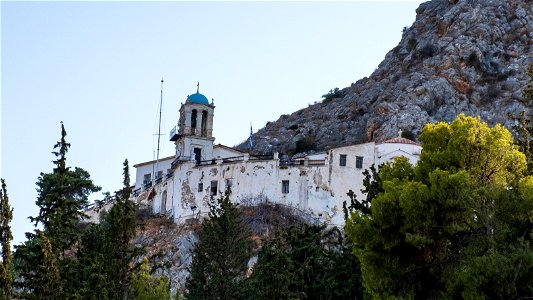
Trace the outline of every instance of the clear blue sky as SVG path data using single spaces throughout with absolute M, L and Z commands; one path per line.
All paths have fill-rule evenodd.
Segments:
M 168 132 L 177 122 L 180 103 L 185 101 L 187 95 L 196 92 L 196 83 L 200 81 L 200 92 L 215 102 L 214 134 L 218 143 L 232 146 L 246 139 L 251 121 L 255 131 L 281 115 L 293 112 L 320 99 L 332 87 L 342 88 L 373 72 L 388 51 L 400 42 L 402 27 L 411 25 L 416 16 L 415 10 L 422 1 L 396 2 L 93 2 L 1 2 L 1 177 L 6 179 L 11 203 L 14 208 L 13 228 L 16 245 L 24 240 L 24 233 L 33 229 L 27 217 L 37 215 L 35 183 L 41 172 L 52 172 L 52 147 L 60 137 L 60 121 L 64 122 L 71 147 L 67 157 L 68 166 L 80 166 L 89 171 L 95 183 L 112 192 L 121 187 L 123 159 L 128 158 L 130 165 L 152 159 L 155 145 L 161 76 L 164 78 L 162 157 L 173 154 L 173 144 L 168 141 Z M 90 199 L 100 198 L 102 194 L 95 194 Z

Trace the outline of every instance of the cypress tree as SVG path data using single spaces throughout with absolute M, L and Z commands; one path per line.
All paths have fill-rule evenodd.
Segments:
M 57 258 L 53 251 L 51 244 L 49 240 L 42 231 L 38 231 L 41 250 L 41 263 L 37 265 L 36 272 L 35 283 L 36 283 L 32 298 L 36 299 L 51 300 L 63 298 L 62 287 L 59 268 Z
M 133 278 L 132 283 L 133 293 L 134 299 L 141 300 L 165 300 L 170 299 L 170 292 L 168 278 L 164 277 L 153 277 L 149 272 L 149 265 L 148 260 L 145 256 L 140 267 L 140 271 Z
M 101 224 L 90 224 L 84 231 L 80 241 L 79 249 L 77 253 L 78 269 L 80 280 L 79 284 L 80 292 L 84 299 L 97 299 L 102 300 L 109 299 L 109 290 L 111 285 L 108 279 L 106 264 L 106 255 L 104 247 L 106 238 L 106 232 Z
M 210 204 L 209 218 L 204 220 L 202 228 L 199 234 L 199 240 L 193 252 L 193 260 L 190 269 L 190 276 L 186 283 L 187 299 L 242 299 L 243 297 L 245 275 L 247 270 L 247 264 L 251 255 L 252 244 L 250 230 L 243 222 L 241 212 L 236 205 L 229 200 L 229 190 L 217 200 L 211 199 Z
M 106 232 L 106 236 L 104 248 L 105 257 L 106 262 L 105 266 L 107 276 L 110 286 L 108 291 L 111 299 L 122 299 L 127 298 L 129 293 L 132 274 L 130 264 L 135 254 L 135 250 L 131 242 L 135 234 L 136 227 L 135 210 L 135 204 L 129 200 L 131 192 L 129 172 L 128 160 L 124 161 L 124 188 L 116 194 L 116 200 L 108 215 L 104 224 Z
M 351 252 L 351 247 L 344 235 L 338 228 L 327 229 L 323 226 L 302 224 L 293 226 L 286 230 L 277 230 L 275 236 L 271 239 L 266 241 L 258 254 L 258 260 L 248 281 L 247 291 L 250 299 L 357 299 L 363 296 L 359 264 L 358 260 Z
M 27 241 L 22 245 L 18 246 L 15 255 L 15 260 L 17 263 L 17 271 L 22 280 L 14 283 L 19 290 L 18 298 L 27 299 L 60 299 L 64 298 L 59 266 L 58 257 L 53 249 L 49 239 L 48 239 L 43 231 L 35 230 L 34 233 L 26 233 Z
M 2 187 L 0 203 L 0 232 L 1 252 L 2 262 L 0 266 L 0 297 L 3 299 L 11 299 L 13 284 L 12 261 L 10 243 L 13 238 L 11 230 L 10 223 L 13 217 L 13 209 L 10 207 L 5 180 L 1 178 L 1 185 Z

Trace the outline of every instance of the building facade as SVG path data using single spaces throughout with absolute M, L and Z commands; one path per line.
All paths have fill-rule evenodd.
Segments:
M 363 197 L 361 193 L 364 170 L 369 168 L 373 164 L 377 165 L 389 161 L 398 156 L 405 156 L 413 165 L 418 159 L 422 148 L 412 141 L 402 138 L 396 138 L 380 143 L 373 142 L 336 148 L 323 153 L 309 155 L 289 160 L 282 160 L 276 152 L 270 156 L 257 156 L 222 145 L 214 145 L 213 129 L 214 105 L 203 95 L 198 92 L 187 97 L 186 102 L 181 105 L 178 125 L 170 132 L 170 141 L 174 142 L 176 149 L 175 155 L 158 160 L 136 164 L 136 178 L 133 196 L 133 200 L 150 204 L 154 212 L 168 217 L 179 223 L 206 214 L 208 210 L 208 202 L 211 197 L 220 197 L 228 187 L 231 191 L 230 197 L 233 202 L 250 204 L 267 199 L 271 202 L 283 204 L 310 214 L 320 221 L 332 225 L 344 225 L 343 201 L 349 201 L 348 190 L 354 191 L 359 199 Z

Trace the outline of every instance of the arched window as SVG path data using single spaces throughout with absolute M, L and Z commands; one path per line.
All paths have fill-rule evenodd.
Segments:
M 191 121 L 191 128 L 195 129 L 197 124 L 197 110 L 195 109 L 192 110 Z
M 206 110 L 202 111 L 202 117 L 201 132 L 201 136 L 205 137 L 206 135 L 207 137 L 207 120 L 208 114 Z
M 166 211 L 167 211 L 166 207 L 167 199 L 167 192 L 166 190 L 162 193 L 161 206 L 160 213 L 164 215 L 166 215 Z

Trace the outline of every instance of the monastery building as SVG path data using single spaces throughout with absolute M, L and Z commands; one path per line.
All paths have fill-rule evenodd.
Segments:
M 320 221 L 332 225 L 344 225 L 342 203 L 350 200 L 346 193 L 352 189 L 359 199 L 363 199 L 361 193 L 364 170 L 369 168 L 373 164 L 377 165 L 389 161 L 398 156 L 405 156 L 413 165 L 418 159 L 422 148 L 414 142 L 404 138 L 396 138 L 380 143 L 371 142 L 336 148 L 323 153 L 314 154 L 288 160 L 281 160 L 277 152 L 269 156 L 258 156 L 219 144 L 214 144 L 213 130 L 214 104 L 209 102 L 205 96 L 198 92 L 187 97 L 186 102 L 181 105 L 178 124 L 170 133 L 170 141 L 175 143 L 175 155 L 154 161 L 149 161 L 136 164 L 136 180 L 133 192 L 133 200 L 149 203 L 155 213 L 167 216 L 178 223 L 207 214 L 209 197 L 220 197 L 229 186 L 231 190 L 231 201 L 250 204 L 267 199 L 273 203 L 280 203 L 310 214 Z

